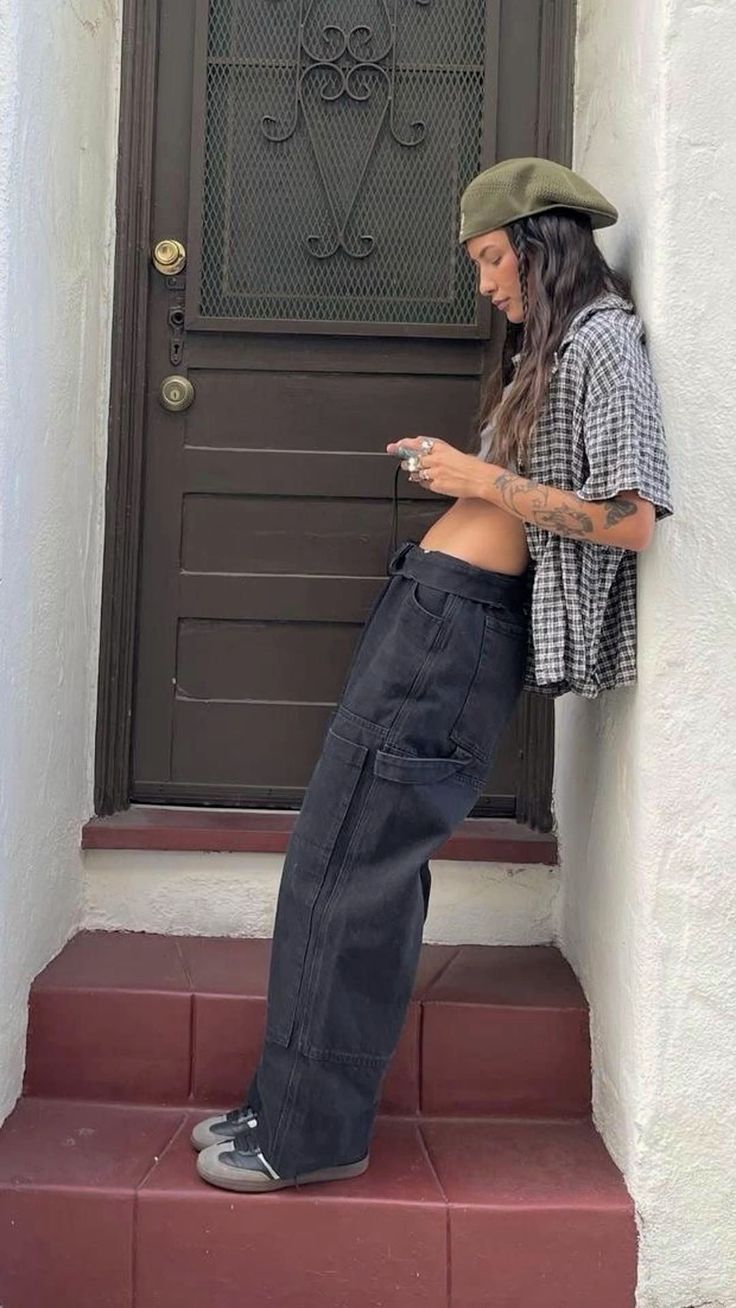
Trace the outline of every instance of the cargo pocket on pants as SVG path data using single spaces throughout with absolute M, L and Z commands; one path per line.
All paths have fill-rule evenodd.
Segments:
M 320 893 L 328 887 L 331 862 L 354 797 L 368 752 L 367 746 L 341 737 L 329 726 L 322 750 L 305 793 L 303 804 L 289 841 L 278 895 L 270 970 L 266 1039 L 282 1046 L 288 1046 L 292 1035 L 304 979 L 303 975 L 309 947 L 315 927 Z
M 392 814 L 386 825 L 386 840 L 404 851 L 418 869 L 454 831 L 459 823 L 471 810 L 482 787 L 479 762 L 470 752 L 459 746 L 446 755 L 430 757 L 395 753 L 389 748 L 376 751 L 374 770 L 378 785 L 393 791 L 393 798 L 378 796 L 377 802 L 385 805 L 386 812 Z

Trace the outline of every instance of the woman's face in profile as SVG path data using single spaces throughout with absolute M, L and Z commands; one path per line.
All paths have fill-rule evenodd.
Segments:
M 507 234 L 503 228 L 486 233 L 482 233 L 465 242 L 468 256 L 479 266 L 479 293 L 492 299 L 494 306 L 504 313 L 511 322 L 520 323 L 525 319 L 518 270 L 518 259 Z

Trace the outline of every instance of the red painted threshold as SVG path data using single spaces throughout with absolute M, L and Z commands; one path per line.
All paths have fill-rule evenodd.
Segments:
M 297 814 L 289 811 L 242 810 L 132 804 L 129 808 L 105 817 L 95 816 L 82 826 L 82 849 L 115 849 L 176 850 L 211 852 L 284 852 Z M 541 833 L 511 819 L 469 818 L 464 821 L 453 835 L 435 854 L 434 858 L 554 865 L 558 862 L 557 842 L 554 833 Z

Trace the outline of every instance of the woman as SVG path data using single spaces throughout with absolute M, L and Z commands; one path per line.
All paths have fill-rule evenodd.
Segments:
M 401 440 L 413 455 L 401 464 L 415 481 L 456 500 L 417 543 L 406 540 L 390 559 L 389 575 L 367 621 L 289 843 L 276 911 L 264 1050 L 242 1107 L 199 1123 L 193 1134 L 200 1176 L 216 1186 L 253 1193 L 364 1172 L 383 1074 L 398 1041 L 414 981 L 431 886 L 428 860 L 472 807 L 482 790 L 498 740 L 524 687 L 556 696 L 568 690 L 588 696 L 635 679 L 635 555 L 649 544 L 655 519 L 673 512 L 659 400 L 644 347 L 643 328 L 622 283 L 596 248 L 591 230 L 616 221 L 616 209 L 582 178 L 547 159 L 508 160 L 478 175 L 463 194 L 460 239 L 479 272 L 479 289 L 508 320 L 503 359 L 483 406 L 481 458 L 424 435 Z

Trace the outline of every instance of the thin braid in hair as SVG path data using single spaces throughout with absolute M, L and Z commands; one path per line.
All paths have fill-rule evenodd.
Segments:
M 516 228 L 510 227 L 508 231 L 511 242 L 517 257 L 518 265 L 517 269 L 522 299 L 523 315 L 519 353 L 523 356 L 526 350 L 528 339 L 529 308 L 528 273 L 528 248 L 525 231 L 518 225 Z M 524 474 L 526 467 L 524 451 L 520 445 L 516 452 L 516 458 L 517 468 L 520 474 Z
M 518 261 L 518 274 L 522 298 L 522 303 L 524 315 L 524 321 L 522 325 L 520 352 L 524 353 L 527 343 L 528 336 L 529 308 L 528 279 L 528 250 L 526 234 L 521 227 L 507 229 Z
M 517 352 L 518 343 L 520 338 L 520 326 L 508 320 L 503 343 L 501 365 L 501 385 L 505 386 L 512 381 L 514 373 L 513 359 Z

